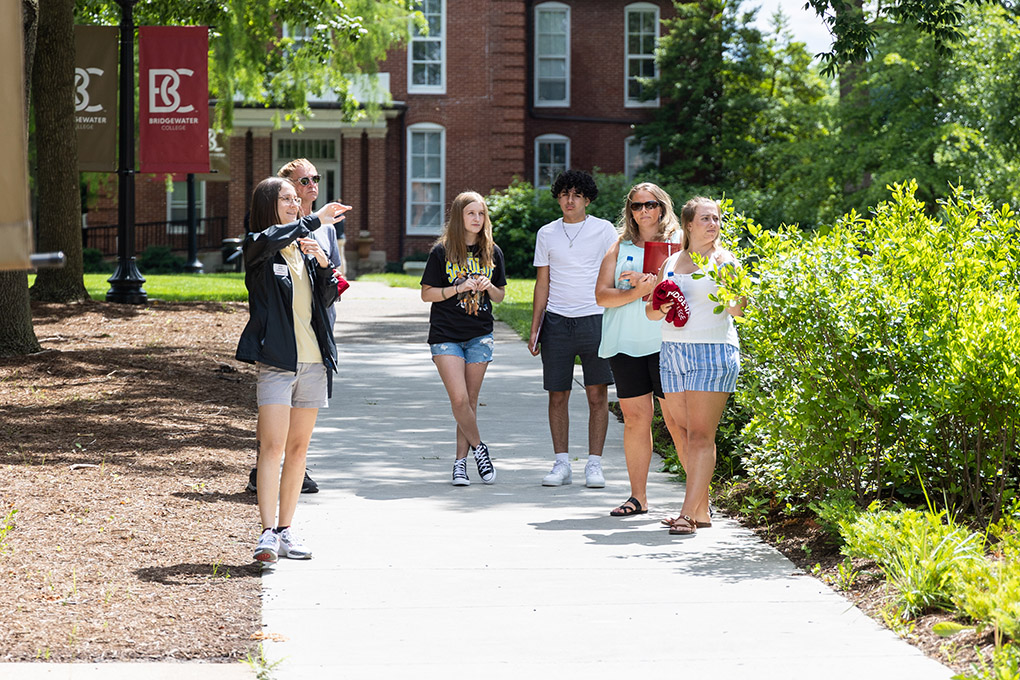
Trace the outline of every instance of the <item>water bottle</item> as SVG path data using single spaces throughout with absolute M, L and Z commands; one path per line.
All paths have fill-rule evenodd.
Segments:
M 621 277 L 617 282 L 616 287 L 621 290 L 627 290 L 633 287 L 629 280 Z M 633 271 L 634 259 L 632 255 L 628 255 L 625 260 L 623 267 L 621 271 Z

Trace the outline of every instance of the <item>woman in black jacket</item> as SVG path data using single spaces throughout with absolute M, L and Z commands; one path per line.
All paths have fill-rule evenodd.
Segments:
M 243 245 L 250 318 L 240 338 L 236 354 L 238 360 L 256 364 L 260 430 L 257 496 L 263 530 L 254 554 L 256 560 L 271 564 L 281 556 L 297 559 L 310 559 L 311 553 L 290 528 L 305 471 L 305 458 L 319 408 L 326 406 L 336 365 L 336 350 L 328 319 L 328 308 L 337 300 L 337 280 L 327 257 L 310 233 L 323 224 L 332 224 L 350 208 L 333 202 L 310 215 L 299 219 L 300 201 L 292 184 L 286 179 L 276 177 L 263 180 L 254 190 L 250 209 L 250 229 Z

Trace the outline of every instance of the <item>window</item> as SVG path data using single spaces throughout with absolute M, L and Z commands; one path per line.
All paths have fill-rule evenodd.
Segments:
M 625 171 L 627 178 L 632 180 L 639 172 L 649 166 L 657 166 L 659 162 L 659 151 L 657 150 L 653 153 L 643 152 L 641 143 L 636 136 L 631 136 L 626 138 L 625 143 Z
M 636 3 L 625 7 L 626 80 L 625 85 L 625 105 L 629 107 L 654 107 L 659 105 L 658 97 L 645 100 L 651 90 L 651 86 L 641 81 L 648 79 L 654 79 L 658 76 L 654 52 L 658 36 L 659 22 L 659 7 L 646 3 Z
M 407 234 L 440 234 L 442 226 L 445 189 L 445 130 L 442 126 L 426 123 L 411 125 L 407 131 L 408 155 L 408 179 Z
M 558 175 L 569 168 L 570 139 L 564 136 L 552 134 L 538 136 L 535 141 L 535 189 L 549 189 Z
M 175 222 L 177 224 L 167 224 L 167 234 L 187 234 L 187 209 L 188 205 L 187 198 L 187 181 L 174 181 L 171 190 L 167 192 L 167 223 Z M 203 234 L 205 229 L 205 223 L 201 221 L 205 218 L 205 209 L 206 181 L 196 181 L 195 185 L 197 233 Z
M 560 3 L 548 2 L 537 6 L 535 10 L 535 65 L 534 101 L 536 106 L 547 106 L 568 107 L 570 103 L 570 85 L 569 81 L 570 67 L 570 8 Z
M 428 31 L 425 35 L 414 25 L 411 29 L 411 38 L 408 53 L 408 93 L 445 94 L 445 48 L 446 0 L 419 0 L 418 9 L 423 13 L 428 25 Z

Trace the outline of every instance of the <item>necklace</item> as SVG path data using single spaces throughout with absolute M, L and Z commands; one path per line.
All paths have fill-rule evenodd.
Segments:
M 570 249 L 572 248 L 575 240 L 579 235 L 583 229 L 585 225 L 589 215 L 586 215 L 584 220 L 573 237 L 570 237 L 566 230 L 566 224 L 561 218 L 561 223 L 563 228 L 564 234 L 568 240 Z

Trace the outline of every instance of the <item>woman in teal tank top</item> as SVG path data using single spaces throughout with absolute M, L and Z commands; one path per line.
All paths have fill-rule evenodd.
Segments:
M 631 497 L 610 512 L 611 516 L 627 516 L 647 513 L 647 478 L 652 455 L 651 425 L 654 412 L 654 397 L 663 398 L 659 374 L 660 324 L 647 319 L 643 297 L 651 293 L 656 283 L 656 273 L 643 273 L 644 244 L 649 241 L 673 241 L 679 234 L 679 222 L 668 194 L 654 183 L 639 183 L 628 192 L 619 220 L 620 238 L 603 259 L 596 285 L 596 302 L 605 308 L 599 357 L 609 358 L 616 383 L 616 390 L 624 420 L 624 449 L 631 487 Z M 675 441 L 677 424 L 666 416 L 666 425 Z

